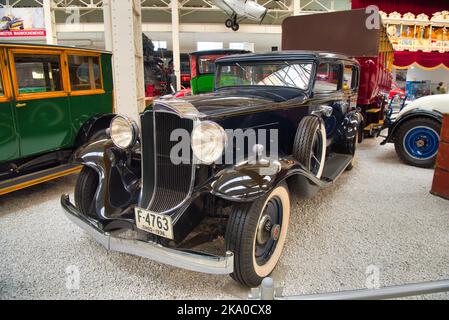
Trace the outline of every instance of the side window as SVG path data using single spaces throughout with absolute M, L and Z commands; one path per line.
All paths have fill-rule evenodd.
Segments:
M 357 87 L 358 78 L 357 69 L 356 67 L 347 65 L 344 70 L 343 87 L 344 90 L 353 89 Z
M 101 75 L 100 64 L 100 57 L 95 56 L 68 55 L 68 59 L 69 71 L 71 90 L 76 91 L 95 90 L 102 89 Z
M 327 63 L 323 63 L 318 66 L 315 84 L 315 92 L 326 92 L 335 91 L 339 90 L 340 70 L 341 66 L 338 64 Z
M 224 55 L 203 55 L 205 56 L 201 56 L 198 60 L 199 66 L 199 73 L 202 74 L 213 74 L 215 71 L 215 61 L 219 58 L 223 56 Z
M 25 54 L 17 53 L 14 57 L 15 70 L 17 79 L 19 94 L 52 92 L 58 92 L 63 91 L 62 80 L 61 75 L 60 56 L 56 54 L 54 55 Z

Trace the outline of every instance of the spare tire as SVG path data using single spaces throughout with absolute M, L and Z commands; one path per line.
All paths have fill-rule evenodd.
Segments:
M 326 157 L 327 139 L 325 127 L 318 117 L 314 116 L 305 116 L 299 124 L 293 146 L 293 156 L 309 171 L 319 179 L 321 179 L 323 173 Z

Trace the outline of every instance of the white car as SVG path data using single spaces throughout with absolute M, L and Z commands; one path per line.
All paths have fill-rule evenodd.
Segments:
M 449 94 L 441 94 L 422 97 L 412 102 L 400 111 L 393 121 L 387 119 L 386 126 L 389 130 L 388 135 L 381 145 L 394 142 L 396 151 L 401 160 L 406 163 L 417 167 L 430 168 L 434 167 L 438 153 L 443 114 L 449 114 Z

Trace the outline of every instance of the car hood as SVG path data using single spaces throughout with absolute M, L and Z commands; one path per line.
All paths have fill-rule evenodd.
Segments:
M 441 113 L 449 113 L 449 94 L 441 94 L 437 95 L 426 96 L 415 100 L 406 106 L 398 115 L 399 117 L 408 112 L 414 109 L 421 109 L 429 111 L 437 111 Z
M 220 94 L 221 93 L 213 93 L 187 97 L 180 99 L 162 99 L 155 101 L 154 106 L 155 109 L 170 109 L 185 116 L 188 115 L 194 115 L 200 118 L 218 118 L 231 116 L 265 109 L 269 106 L 277 105 L 279 104 L 270 99 L 256 96 Z

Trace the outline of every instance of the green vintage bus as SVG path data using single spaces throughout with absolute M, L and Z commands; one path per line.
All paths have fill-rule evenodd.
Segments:
M 0 195 L 76 172 L 81 168 L 69 164 L 69 160 L 76 148 L 87 142 L 105 135 L 113 116 L 113 89 L 111 53 L 107 52 L 69 47 L 42 45 L 33 45 L 0 43 Z
M 190 54 L 191 82 L 191 92 L 193 95 L 211 92 L 214 90 L 215 80 L 215 61 L 219 58 L 229 55 L 250 53 L 250 51 L 243 50 L 227 49 L 219 49 L 215 50 L 199 51 Z

